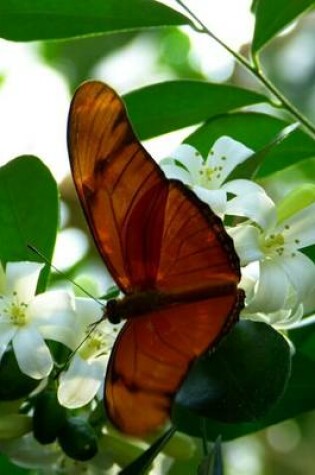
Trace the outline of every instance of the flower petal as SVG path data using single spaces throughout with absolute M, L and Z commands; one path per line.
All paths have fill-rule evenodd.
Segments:
M 61 374 L 58 390 L 58 399 L 61 405 L 72 409 L 84 406 L 92 400 L 96 394 L 105 377 L 105 373 L 108 360 L 108 356 L 102 356 L 91 361 L 85 361 L 77 355 L 75 355 L 71 362 L 68 371 Z
M 8 323 L 1 323 L 0 326 L 0 361 L 9 343 L 12 339 L 16 331 L 16 328 L 12 325 Z
M 314 203 L 294 215 L 289 219 L 284 222 L 280 229 L 282 229 L 285 240 L 288 244 L 293 246 L 298 249 L 309 246 L 315 244 L 315 203 Z
M 194 183 L 190 174 L 186 169 L 179 165 L 177 165 L 175 161 L 171 159 L 164 159 L 159 162 L 160 166 L 164 172 L 166 176 L 170 179 L 177 179 L 186 184 L 191 185 Z
M 73 331 L 76 323 L 74 308 L 74 301 L 71 295 L 67 291 L 59 290 L 42 293 L 38 295 L 32 300 L 27 309 L 27 316 L 38 329 L 44 338 L 60 342 L 71 348 L 77 347 L 76 332 Z
M 250 193 L 265 193 L 264 189 L 261 186 L 254 182 L 250 180 L 244 179 L 236 179 L 227 182 L 222 185 L 221 189 L 226 191 L 235 195 L 244 195 Z
M 11 294 L 14 292 L 16 292 L 21 303 L 22 302 L 27 303 L 34 297 L 40 272 L 44 266 L 44 264 L 36 262 L 9 262 L 6 267 L 7 294 Z
M 171 154 L 171 158 L 175 160 L 180 162 L 187 170 L 191 176 L 191 184 L 197 183 L 199 180 L 199 172 L 204 162 L 202 157 L 198 150 L 192 146 L 188 144 L 182 144 L 174 150 Z
M 237 252 L 240 258 L 242 266 L 247 265 L 248 263 L 262 259 L 264 255 L 260 248 L 259 241 L 260 236 L 261 232 L 256 226 L 250 225 L 240 225 L 235 227 L 227 229 L 228 233 L 232 238 Z
M 216 140 L 206 160 L 206 164 L 212 168 L 216 167 L 221 169 L 219 175 L 215 176 L 213 181 L 216 181 L 213 187 L 218 189 L 220 186 L 237 165 L 241 163 L 252 155 L 254 152 L 241 143 L 231 138 L 231 137 L 224 136 Z
M 312 290 L 315 290 L 315 265 L 313 261 L 301 252 L 298 251 L 288 256 L 286 255 L 278 259 L 278 265 L 283 269 L 292 285 L 297 292 L 298 299 L 303 301 Z
M 74 311 L 74 301 L 72 296 L 67 291 L 61 290 L 56 290 L 54 291 L 49 291 L 36 295 L 34 299 L 30 303 L 27 309 L 27 313 L 36 325 L 50 323 L 52 319 L 56 322 L 64 323 L 66 321 L 73 325 Z
M 75 300 L 76 319 L 77 323 L 86 329 L 86 326 L 101 320 L 104 312 L 105 306 L 106 305 L 102 306 L 99 302 L 89 298 L 80 297 L 76 297 Z
M 5 453 L 9 458 L 19 466 L 26 468 L 32 468 L 36 470 L 36 472 L 40 469 L 46 468 L 47 472 L 43 473 L 51 473 L 51 470 L 61 456 L 61 450 L 58 444 L 50 444 L 45 446 L 37 442 L 31 434 L 26 434 L 25 436 L 13 440 L 0 442 L 0 447 L 1 453 Z
M 297 328 L 302 320 L 304 311 L 303 304 L 299 304 L 296 308 L 293 308 L 290 312 L 289 316 L 287 318 L 279 319 L 279 318 L 275 321 L 274 326 L 276 329 L 283 330 L 288 330 L 293 328 Z
M 272 200 L 263 192 L 254 192 L 238 196 L 228 201 L 226 210 L 226 214 L 245 217 L 249 218 L 256 223 L 260 225 L 261 228 L 265 230 L 274 227 L 276 223 L 276 208 Z
M 258 284 L 255 296 L 248 305 L 247 312 L 257 312 L 270 313 L 282 309 L 289 293 L 290 287 L 289 281 L 286 274 L 281 267 L 277 259 L 269 260 L 260 261 L 260 272 Z
M 200 199 L 204 202 L 208 204 L 215 213 L 221 216 L 225 214 L 227 199 L 226 192 L 221 190 L 210 190 L 203 187 L 197 186 L 193 186 L 193 190 Z
M 12 341 L 15 354 L 19 367 L 22 372 L 35 379 L 41 379 L 49 375 L 53 367 L 53 361 L 49 350 L 44 340 L 35 327 L 29 325 L 26 327 L 20 328 L 16 333 Z

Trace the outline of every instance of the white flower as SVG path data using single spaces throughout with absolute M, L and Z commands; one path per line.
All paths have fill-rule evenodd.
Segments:
M 105 374 L 110 352 L 114 342 L 118 329 L 105 320 L 98 324 L 91 333 L 91 325 L 100 320 L 103 310 L 102 306 L 97 302 L 92 299 L 82 298 L 76 298 L 76 322 L 73 332 L 73 336 L 70 347 L 75 353 L 70 362 L 69 367 L 66 371 L 61 374 L 58 390 L 58 401 L 64 406 L 70 408 L 77 408 L 85 405 L 91 401 L 95 396 L 104 382 Z
M 297 294 L 291 285 L 288 288 L 288 292 L 284 301 L 282 308 L 272 312 L 267 313 L 264 309 L 260 308 L 261 302 L 256 300 L 257 296 L 257 291 L 259 284 L 259 263 L 256 261 L 243 268 L 242 269 L 242 278 L 239 286 L 245 291 L 246 296 L 245 307 L 241 312 L 240 317 L 244 319 L 248 319 L 254 321 L 259 321 L 267 323 L 279 330 L 286 330 L 297 326 L 303 316 L 304 310 L 303 303 L 297 301 Z
M 255 196 L 256 193 L 262 192 L 262 188 L 250 180 L 240 179 L 225 182 L 235 167 L 251 156 L 254 152 L 242 144 L 229 137 L 224 136 L 216 140 L 205 161 L 195 148 L 187 144 L 182 144 L 171 154 L 171 158 L 163 159 L 160 163 L 162 169 L 169 178 L 175 178 L 190 186 L 200 199 L 210 205 L 214 212 L 222 216 L 226 213 L 230 214 L 234 214 L 233 209 L 229 207 L 233 202 L 233 198 L 228 201 L 228 193 L 236 196 L 240 194 L 243 196 L 249 194 Z
M 5 273 L 0 264 L 0 360 L 11 341 L 19 367 L 22 372 L 35 379 L 41 379 L 49 375 L 53 366 L 53 361 L 49 350 L 43 338 L 49 338 L 61 342 L 65 341 L 72 325 L 73 313 L 70 295 L 63 291 L 53 291 L 35 295 L 39 274 L 44 265 L 34 262 L 18 262 L 7 264 Z
M 257 216 L 256 221 L 257 225 L 253 223 L 245 223 L 230 229 L 229 232 L 233 239 L 237 252 L 240 257 L 243 266 L 255 261 L 259 261 L 259 280 L 255 292 L 255 296 L 251 302 L 251 310 L 257 312 L 271 313 L 285 308 L 287 299 L 291 291 L 295 292 L 297 304 L 304 301 L 315 287 L 315 264 L 304 254 L 298 250 L 315 243 L 315 203 L 293 214 L 288 218 L 278 222 L 277 218 L 276 207 L 269 198 L 265 195 L 266 203 L 264 218 Z M 252 209 L 252 215 L 256 214 Z

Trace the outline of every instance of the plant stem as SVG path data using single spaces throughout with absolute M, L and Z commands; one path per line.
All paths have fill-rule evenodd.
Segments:
M 206 456 L 209 454 L 208 447 L 207 432 L 206 423 L 206 419 L 203 417 L 201 421 L 202 442 L 204 456 Z
M 219 44 L 235 58 L 238 62 L 261 82 L 272 95 L 278 99 L 279 103 L 272 104 L 277 107 L 281 106 L 284 108 L 308 130 L 313 137 L 315 137 L 315 125 L 310 121 L 289 101 L 263 73 L 256 57 L 256 61 L 252 64 L 243 56 L 231 48 L 222 40 L 211 31 L 198 17 L 191 9 L 184 4 L 182 0 L 175 0 L 193 19 L 200 26 L 193 25 L 196 31 L 207 34 Z

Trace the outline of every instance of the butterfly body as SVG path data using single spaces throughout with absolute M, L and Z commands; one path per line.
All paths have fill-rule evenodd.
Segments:
M 114 324 L 120 323 L 123 320 L 138 317 L 155 310 L 160 310 L 164 308 L 176 308 L 177 305 L 196 302 L 219 296 L 230 295 L 235 286 L 233 282 L 224 285 L 215 287 L 211 286 L 198 289 L 193 289 L 190 291 L 180 292 L 169 294 L 155 290 L 142 291 L 129 294 L 119 299 L 112 299 L 108 301 L 105 308 L 104 317 Z
M 72 102 L 69 115 L 68 144 L 72 173 L 79 198 L 93 237 L 102 258 L 125 297 L 107 303 L 105 317 L 114 322 L 127 320 L 115 343 L 108 366 L 104 398 L 109 419 L 123 432 L 134 435 L 142 435 L 155 430 L 167 421 L 174 396 L 195 358 L 215 345 L 237 319 L 244 300 L 243 292 L 237 288 L 240 277 L 239 259 L 220 219 L 186 187 L 176 180 L 169 180 L 139 142 L 132 129 L 122 100 L 111 88 L 97 81 L 84 83 L 77 91 Z

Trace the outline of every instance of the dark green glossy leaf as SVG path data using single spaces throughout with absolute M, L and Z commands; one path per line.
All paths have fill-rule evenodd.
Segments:
M 202 122 L 219 115 L 256 103 L 267 102 L 268 98 L 255 92 L 229 85 L 215 84 L 198 81 L 181 80 L 183 81 L 170 81 L 148 86 L 132 92 L 123 97 L 134 129 L 140 139 L 144 140 L 165 133 Z
M 216 441 L 212 450 L 210 454 L 207 455 L 202 461 L 198 469 L 197 475 L 224 475 L 223 462 L 222 453 L 221 438 L 219 437 Z
M 39 381 L 31 378 L 25 374 L 21 372 L 18 365 L 12 348 L 8 348 L 1 359 L 0 372 L 0 401 L 10 401 L 20 399 L 29 395 L 38 385 Z
M 314 377 L 315 367 L 315 322 L 314 324 L 295 330 L 291 330 L 289 335 L 295 346 L 296 351 L 292 358 L 292 365 L 290 378 L 285 393 L 281 399 L 271 410 L 266 416 L 259 420 L 251 423 L 235 424 L 229 424 L 219 423 L 212 420 L 207 420 L 207 435 L 210 440 L 215 440 L 218 433 L 222 434 L 223 439 L 227 440 L 258 431 L 266 427 L 296 416 L 307 411 L 315 410 L 315 381 Z M 201 432 L 202 418 L 183 410 L 179 410 L 177 415 L 181 422 L 179 425 L 182 429 L 186 419 L 190 416 L 189 423 L 185 425 L 187 433 L 200 437 Z
M 290 371 L 290 349 L 285 339 L 269 325 L 260 322 L 240 321 L 212 354 L 207 354 L 197 360 L 176 396 L 176 403 L 203 416 L 210 417 L 221 422 L 234 423 L 256 420 L 263 415 L 279 400 L 285 388 Z M 275 367 L 274 361 L 278 361 Z
M 141 475 L 145 474 L 152 463 L 156 457 L 158 455 L 165 445 L 173 435 L 176 429 L 172 427 L 152 444 L 148 449 L 133 462 L 125 468 L 119 472 L 122 475 Z
M 21 467 L 19 467 L 10 462 L 4 455 L 0 455 L 0 473 L 4 475 L 32 475 L 30 470 L 25 469 Z
M 203 156 L 207 156 L 208 153 L 215 140 L 224 135 L 227 135 L 241 142 L 256 152 L 263 149 L 289 124 L 282 120 L 269 115 L 257 113 L 245 113 L 239 112 L 212 119 L 206 124 L 202 126 L 189 136 L 185 141 L 198 149 Z M 267 153 L 256 175 L 259 179 L 297 163 L 307 158 L 315 157 L 315 141 L 301 130 L 297 129 L 290 134 L 287 138 L 274 146 Z M 252 169 L 249 160 L 244 163 L 244 173 L 243 178 L 251 177 Z M 248 165 L 248 171 L 246 174 L 246 165 Z
M 15 41 L 30 41 L 37 40 L 67 38 L 98 33 L 107 33 L 153 27 L 158 27 L 170 25 L 181 25 L 191 23 L 188 19 L 178 12 L 158 2 L 149 0 L 93 0 L 10 0 L 1 3 L 0 10 L 0 37 Z
M 51 259 L 55 242 L 58 222 L 58 192 L 56 183 L 49 170 L 37 157 L 23 156 L 11 161 L 6 165 L 0 168 L 0 221 L 1 225 L 0 258 L 2 262 L 30 260 L 28 261 L 38 261 L 42 260 L 34 253 L 30 251 L 27 246 L 31 244 L 37 249 L 49 260 Z M 43 272 L 40 284 L 40 291 L 44 288 Z
M 270 40 L 285 27 L 289 24 L 301 14 L 315 4 L 314 0 L 257 0 L 259 1 L 254 3 L 254 8 L 256 20 L 253 43 L 252 44 L 252 50 L 254 54 L 263 47 Z

